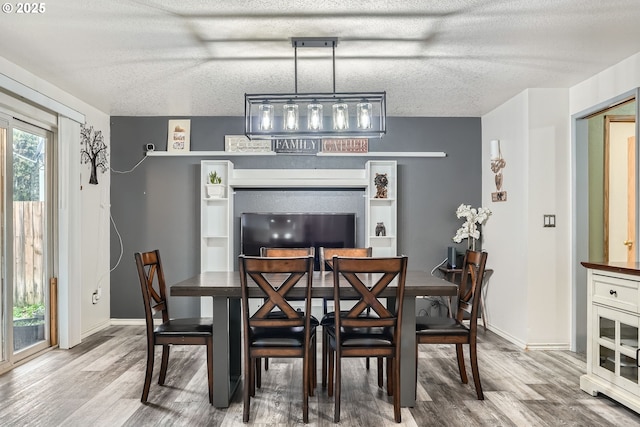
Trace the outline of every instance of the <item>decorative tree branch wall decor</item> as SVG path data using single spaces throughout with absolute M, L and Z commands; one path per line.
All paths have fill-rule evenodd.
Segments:
M 94 131 L 93 126 L 88 127 L 82 123 L 81 128 L 81 163 L 85 164 L 90 162 L 91 168 L 91 173 L 89 183 L 96 185 L 98 184 L 97 175 L 98 167 L 102 173 L 106 172 L 108 168 L 108 159 L 107 146 L 104 141 L 104 138 L 101 131 Z

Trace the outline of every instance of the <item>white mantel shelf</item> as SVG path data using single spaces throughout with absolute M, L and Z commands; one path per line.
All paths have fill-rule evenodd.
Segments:
M 237 152 L 215 151 L 198 151 L 178 152 L 156 151 L 148 151 L 145 156 L 156 157 L 161 157 L 165 156 L 176 157 L 184 156 L 205 157 L 225 157 L 248 156 L 273 156 L 278 154 L 274 152 Z M 379 152 L 357 153 L 326 153 L 320 152 L 315 156 L 326 157 L 331 156 L 354 157 L 385 157 L 389 158 L 398 157 L 437 158 L 446 156 L 446 152 Z M 283 155 L 293 155 L 288 153 Z

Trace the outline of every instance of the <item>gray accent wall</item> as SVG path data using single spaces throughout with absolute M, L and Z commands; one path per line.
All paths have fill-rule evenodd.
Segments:
M 369 151 L 443 151 L 448 155 L 443 158 L 388 157 L 398 162 L 398 253 L 409 255 L 409 268 L 429 271 L 445 259 L 447 246 L 456 246 L 462 251 L 466 246 L 454 244 L 451 239 L 462 223 L 454 214 L 460 202 L 479 206 L 481 201 L 481 118 L 410 117 L 406 118 L 388 117 L 385 138 L 369 140 Z M 200 271 L 200 161 L 209 157 L 188 156 L 184 157 L 147 157 L 132 172 L 111 174 L 111 211 L 113 219 L 111 238 L 111 267 L 115 266 L 122 253 L 122 259 L 111 274 L 111 318 L 143 318 L 142 298 L 133 255 L 137 251 L 160 250 L 168 285 L 192 276 Z M 237 191 L 234 214 L 236 256 L 239 252 L 239 217 L 243 210 L 271 212 L 277 207 L 294 212 L 356 212 L 360 219 L 364 214 L 364 192 L 356 189 L 281 190 L 271 191 L 245 189 Z M 116 171 L 127 172 L 144 158 L 144 144 L 153 143 L 157 150 L 166 150 L 168 120 L 182 117 L 126 117 L 116 116 L 111 118 L 111 167 Z M 364 168 L 368 157 L 330 157 L 278 155 L 265 157 L 229 157 L 236 169 L 291 169 Z M 224 136 L 243 134 L 243 117 L 191 117 L 191 151 L 224 151 Z M 199 301 L 195 298 L 175 297 L 170 299 L 171 317 L 199 315 Z M 359 242 L 363 242 L 364 226 L 360 220 L 357 229 Z

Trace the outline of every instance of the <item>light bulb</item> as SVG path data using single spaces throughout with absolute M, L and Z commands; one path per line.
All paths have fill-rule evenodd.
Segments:
M 323 105 L 314 103 L 308 105 L 308 130 L 317 130 L 322 129 L 323 125 L 322 120 L 322 116 Z
M 333 130 L 345 130 L 349 128 L 348 107 L 346 103 L 333 104 Z
M 298 130 L 299 126 L 298 121 L 299 123 L 298 104 L 285 104 L 283 107 L 283 119 L 284 123 L 283 126 L 286 131 L 291 131 Z
M 357 104 L 356 108 L 357 120 L 357 125 L 359 129 L 370 129 L 372 126 L 371 117 L 371 113 L 372 107 L 371 103 L 366 102 L 362 102 Z
M 273 106 L 270 104 L 263 104 L 259 106 L 260 116 L 260 130 L 267 131 L 273 129 Z

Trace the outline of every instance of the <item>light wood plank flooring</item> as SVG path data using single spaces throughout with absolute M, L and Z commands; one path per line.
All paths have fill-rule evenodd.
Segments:
M 70 350 L 55 350 L 0 376 L 0 425 L 5 426 L 220 426 L 242 425 L 242 397 L 239 389 L 231 406 L 224 411 L 208 405 L 204 347 L 173 347 L 166 386 L 157 386 L 158 360 L 147 406 L 139 402 L 144 375 L 146 344 L 143 327 L 126 326 L 109 328 L 88 338 L 80 345 Z M 486 401 L 477 401 L 473 385 L 460 384 L 453 346 L 421 346 L 419 356 L 418 402 L 415 408 L 402 408 L 403 426 L 640 426 L 640 416 L 604 397 L 592 397 L 579 389 L 579 377 L 585 370 L 584 358 L 562 351 L 522 351 L 490 332 L 480 332 L 480 367 Z M 283 359 L 272 359 L 269 371 L 263 374 L 263 386 L 252 401 L 250 426 L 285 426 L 302 424 L 300 397 L 300 362 Z M 377 386 L 375 367 L 366 372 L 363 360 L 348 359 L 343 366 L 342 426 L 395 426 L 391 401 Z M 310 401 L 310 425 L 333 425 L 333 401 L 319 385 L 316 394 Z

